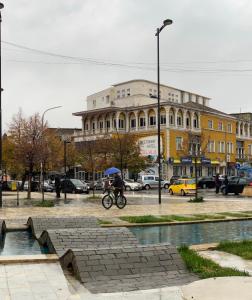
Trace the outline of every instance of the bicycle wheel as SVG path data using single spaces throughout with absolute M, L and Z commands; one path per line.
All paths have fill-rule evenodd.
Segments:
M 119 195 L 116 200 L 116 205 L 119 209 L 123 209 L 126 205 L 127 204 L 127 200 L 126 200 L 125 196 L 123 196 Z
M 102 204 L 105 209 L 109 209 L 111 208 L 113 204 L 113 200 L 111 196 L 109 195 L 105 195 L 102 199 Z

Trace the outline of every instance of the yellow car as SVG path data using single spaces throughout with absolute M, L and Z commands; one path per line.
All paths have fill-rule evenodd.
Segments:
M 171 195 L 176 194 L 180 194 L 183 196 L 187 195 L 188 194 L 195 194 L 196 188 L 196 186 L 195 179 L 177 179 L 173 184 L 169 186 L 169 192 Z

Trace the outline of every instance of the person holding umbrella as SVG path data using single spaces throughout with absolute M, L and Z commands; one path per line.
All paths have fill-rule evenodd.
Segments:
M 123 197 L 123 191 L 125 187 L 124 182 L 121 177 L 120 174 L 121 176 L 120 172 L 119 172 L 115 174 L 113 182 L 110 184 L 115 188 L 114 190 L 115 198 L 117 199 L 119 192 L 121 197 L 122 195 Z
M 127 202 L 126 198 L 123 194 L 124 186 L 124 182 L 122 178 L 121 177 L 121 171 L 114 167 L 110 167 L 112 168 L 107 169 L 104 173 L 105 176 L 114 175 L 114 179 L 110 186 L 114 188 L 113 194 L 112 192 L 111 194 L 111 189 L 107 190 L 108 192 L 102 199 L 102 204 L 104 208 L 108 209 L 112 207 L 112 206 L 114 202 L 119 209 L 120 209 L 124 208 Z

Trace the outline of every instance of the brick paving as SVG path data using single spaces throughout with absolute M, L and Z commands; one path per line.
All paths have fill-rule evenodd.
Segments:
M 47 218 L 43 217 L 33 217 L 28 219 L 27 224 L 31 229 L 34 236 L 38 237 L 39 238 L 41 234 L 44 230 L 53 229 L 59 229 L 80 228 L 92 228 L 99 227 L 99 226 L 97 219 L 98 218 L 92 217 L 51 217 Z
M 182 285 L 197 280 L 197 276 L 190 274 L 187 270 L 182 260 L 175 247 L 168 244 L 160 245 L 140 245 L 111 248 L 107 248 L 83 250 L 73 250 L 67 252 L 61 259 L 62 265 L 66 267 L 71 263 L 74 271 L 80 281 L 93 293 L 126 291 L 146 289 L 159 288 L 166 286 Z
M 136 238 L 127 228 L 80 228 L 76 229 L 70 229 L 48 230 L 43 233 L 39 240 L 42 244 L 46 244 L 52 252 L 56 253 L 60 256 L 64 254 L 67 250 L 72 249 L 83 249 L 109 247 L 121 247 L 135 245 L 139 244 Z

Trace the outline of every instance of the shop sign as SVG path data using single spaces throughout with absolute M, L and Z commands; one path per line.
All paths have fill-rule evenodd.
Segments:
M 139 142 L 140 152 L 142 156 L 158 156 L 158 136 L 156 135 L 152 136 L 151 136 L 139 138 Z M 162 152 L 162 137 L 160 137 L 160 142 L 161 154 Z
M 181 159 L 181 163 L 184 164 L 191 164 L 192 162 L 192 158 L 190 157 L 182 157 Z
M 207 158 L 203 157 L 201 159 L 201 163 L 204 164 L 209 164 L 210 165 L 211 164 L 211 160 Z

